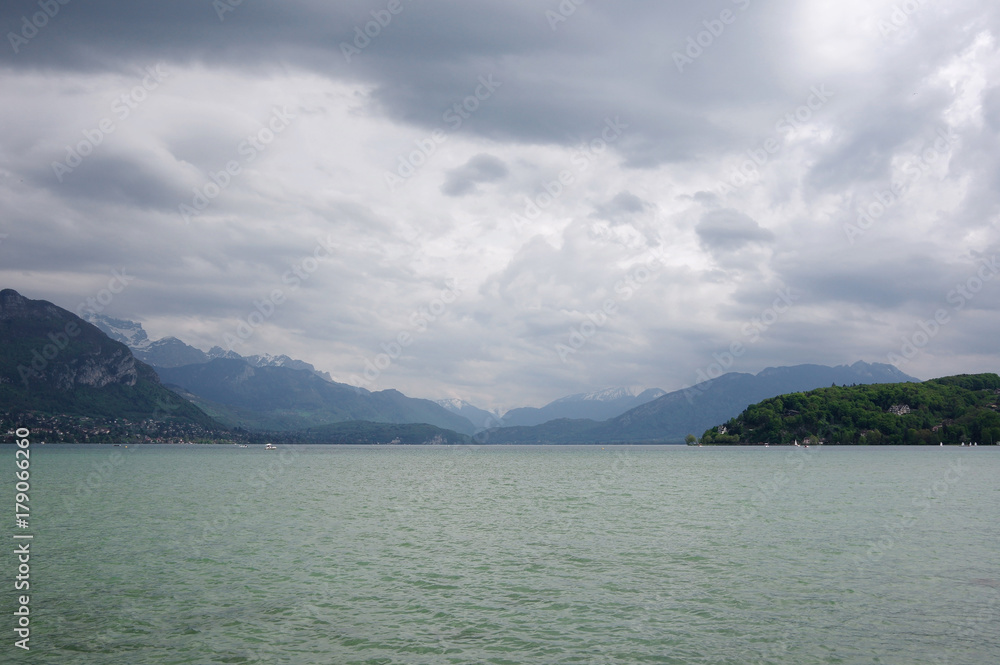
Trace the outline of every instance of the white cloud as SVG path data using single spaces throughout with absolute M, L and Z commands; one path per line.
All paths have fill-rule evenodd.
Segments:
M 813 0 L 750 6 L 690 68 L 679 74 L 670 55 L 712 12 L 630 3 L 614 12 L 589 4 L 553 33 L 537 7 L 522 3 L 413 5 L 350 64 L 337 47 L 367 12 L 291 2 L 280 11 L 243 4 L 220 28 L 212 11 L 177 5 L 174 35 L 140 11 L 95 1 L 15 55 L 0 55 L 0 281 L 28 296 L 72 306 L 98 289 L 112 268 L 129 267 L 138 278 L 110 307 L 115 315 L 143 320 L 153 336 L 175 335 L 204 348 L 218 343 L 275 287 L 288 298 L 239 351 L 288 353 L 346 380 L 454 280 L 463 292 L 377 380 L 416 396 L 458 395 L 484 406 L 537 404 L 574 392 L 621 384 L 676 388 L 687 383 L 787 286 L 803 296 L 741 359 L 737 371 L 798 362 L 880 361 L 943 300 L 972 253 L 988 255 L 1000 249 L 998 9 L 983 1 L 925 5 L 886 36 L 878 28 L 897 2 L 849 3 L 832 9 Z M 998 284 L 993 284 L 904 370 L 922 376 L 982 369 L 992 361 L 980 338 L 998 319 Z M 665 263 L 566 363 L 554 351 L 651 250 Z M 241 168 L 204 210 L 187 224 L 177 210 L 233 161 Z M 115 126 L 60 183 L 52 166 L 109 117 Z M 445 137 L 395 192 L 384 178 L 437 130 Z M 112 106 L 159 63 L 170 73 L 121 119 Z M 500 84 L 456 129 L 443 119 L 491 73 Z M 337 250 L 293 289 L 286 277 L 328 236 Z M 277 107 L 295 118 L 261 151 L 241 148 L 248 137 L 264 130 Z M 861 236 L 844 232 L 897 182 L 906 185 Z M 129 38 L 109 36 L 102 27 L 108 11 L 129 28 Z M 959 138 L 927 161 L 941 129 Z M 816 88 L 834 93 L 819 104 Z

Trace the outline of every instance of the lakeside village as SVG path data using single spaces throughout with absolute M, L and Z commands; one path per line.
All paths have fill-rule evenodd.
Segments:
M 56 442 L 134 444 L 140 443 L 159 444 L 216 443 L 247 443 L 251 436 L 243 430 L 226 431 L 210 430 L 196 424 L 158 421 L 152 419 L 133 421 L 123 418 L 108 419 L 64 414 L 52 415 L 30 412 L 0 413 L 0 431 L 4 432 L 4 441 L 13 440 L 15 430 L 22 427 L 31 430 L 33 442 L 41 444 Z
M 48 414 L 32 411 L 16 412 L 0 412 L 0 430 L 3 434 L 2 442 L 13 442 L 17 428 L 30 429 L 33 443 L 75 443 L 129 445 L 142 444 L 233 444 L 245 447 L 249 444 L 267 444 L 273 449 L 274 444 L 329 443 L 331 438 L 320 431 L 283 431 L 247 430 L 241 427 L 230 429 L 210 429 L 194 423 L 148 419 L 108 418 L 63 414 Z M 364 432 L 359 432 L 360 442 L 398 444 L 399 438 L 383 442 L 364 436 Z M 447 443 L 440 435 L 428 441 L 439 444 Z

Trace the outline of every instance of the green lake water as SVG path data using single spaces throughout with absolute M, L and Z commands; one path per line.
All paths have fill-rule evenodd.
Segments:
M 511 447 L 285 446 L 270 452 L 259 447 L 33 445 L 31 449 L 30 528 L 14 528 L 14 446 L 0 446 L 0 493 L 11 512 L 0 562 L 1 662 L 69 664 L 446 664 L 819 663 L 977 665 L 1000 664 L 1000 447 L 863 448 Z M 14 649 L 16 593 L 15 534 L 31 534 L 31 651 Z

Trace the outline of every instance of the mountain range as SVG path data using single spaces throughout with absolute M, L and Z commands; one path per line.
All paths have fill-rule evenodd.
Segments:
M 601 421 L 616 417 L 634 408 L 652 401 L 666 394 L 662 389 L 639 390 L 628 388 L 612 388 L 596 392 L 576 394 L 558 399 L 540 408 L 518 408 L 507 412 L 502 418 L 504 427 L 539 425 L 556 419 L 587 419 Z
M 253 367 L 244 358 L 216 358 L 208 362 L 170 368 L 156 367 L 160 379 L 222 423 L 248 429 L 297 430 L 346 421 L 365 421 L 383 423 L 423 423 L 470 435 L 476 429 L 468 420 L 429 400 L 410 398 L 395 390 L 387 390 L 376 392 L 322 379 L 310 371 L 278 366 Z
M 328 373 L 317 370 L 312 364 L 283 355 L 258 355 L 246 356 L 214 346 L 206 352 L 173 336 L 151 341 L 141 323 L 92 313 L 88 320 L 113 339 L 128 345 L 135 357 L 154 367 L 161 377 L 222 422 L 236 426 L 285 430 L 355 419 L 368 419 L 374 422 L 424 422 L 464 433 L 478 432 L 494 427 L 535 425 L 558 419 L 587 417 L 596 420 L 612 418 L 665 394 L 661 389 L 613 388 L 563 397 L 539 408 L 527 407 L 510 410 L 501 417 L 460 399 L 437 400 L 436 404 L 462 420 L 451 418 L 424 403 L 404 405 L 406 398 L 396 391 L 366 401 L 367 390 L 336 383 Z M 214 362 L 218 360 L 237 360 L 255 368 L 280 368 L 308 371 L 336 387 L 325 388 L 302 377 L 279 372 L 246 373 L 236 365 Z M 296 395 L 299 401 L 292 404 L 289 395 Z M 348 395 L 347 388 L 362 395 Z M 399 418 L 420 418 L 411 421 Z M 237 385 L 249 380 L 249 385 Z
M 565 420 L 558 426 L 551 422 L 539 426 L 494 429 L 487 432 L 489 443 L 594 443 L 641 442 L 681 443 L 688 434 L 697 435 L 709 428 L 736 416 L 746 407 L 769 397 L 810 390 L 832 385 L 915 382 L 920 380 L 903 373 L 892 365 L 860 362 L 834 367 L 808 364 L 788 367 L 767 368 L 757 374 L 729 373 L 687 389 L 671 392 L 601 423 L 590 419 Z
M 461 399 L 448 399 L 436 401 L 443 407 L 470 420 L 478 431 L 499 427 L 511 427 L 539 425 L 553 420 L 587 418 L 600 421 L 615 417 L 667 393 L 657 388 L 644 390 L 624 387 L 618 387 L 593 392 L 575 394 L 560 398 L 541 407 L 522 407 L 509 410 L 501 416 L 477 407 Z
M 150 365 L 163 368 L 171 368 L 194 364 L 207 363 L 216 358 L 242 359 L 254 367 L 283 367 L 309 371 L 326 380 L 332 382 L 332 378 L 328 373 L 317 370 L 309 363 L 282 355 L 274 356 L 269 354 L 242 356 L 234 351 L 215 346 L 206 352 L 187 344 L 173 336 L 151 341 L 140 323 L 124 319 L 119 319 L 100 314 L 90 313 L 87 320 L 99 328 L 112 339 L 126 344 L 132 351 L 136 358 Z
M 312 364 L 283 355 L 258 355 L 246 356 L 214 346 L 206 352 L 171 336 L 151 342 L 140 323 L 96 314 L 90 320 L 110 337 L 128 345 L 136 357 L 153 366 L 162 381 L 225 425 L 250 429 L 290 431 L 349 421 L 366 421 L 380 423 L 423 423 L 469 435 L 477 429 L 467 418 L 428 400 L 410 398 L 392 389 L 373 393 L 365 389 L 334 382 L 328 373 L 317 370 Z
M 5 342 L 0 359 L 0 410 L 29 410 L 109 416 L 149 414 L 164 400 L 184 404 L 173 416 L 206 426 L 292 432 L 340 423 L 424 424 L 466 435 L 477 434 L 475 441 L 493 443 L 592 443 L 643 442 L 676 443 L 734 417 L 750 405 L 767 398 L 834 385 L 917 382 L 891 365 L 861 362 L 833 367 L 814 365 L 768 368 L 756 374 L 730 373 L 686 389 L 667 393 L 659 389 L 614 388 L 567 396 L 539 408 L 517 408 L 499 417 L 459 399 L 433 401 L 408 397 L 395 390 L 371 391 L 335 382 L 308 363 L 285 356 L 260 355 L 247 357 L 215 347 L 206 352 L 171 337 L 151 342 L 140 323 L 96 315 L 92 324 L 49 302 L 30 300 L 11 290 L 0 291 L 0 334 Z

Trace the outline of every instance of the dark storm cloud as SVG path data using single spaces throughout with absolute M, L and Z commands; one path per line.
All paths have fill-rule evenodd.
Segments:
M 177 204 L 186 194 L 184 184 L 171 171 L 155 161 L 135 159 L 132 155 L 123 157 L 106 154 L 96 154 L 84 159 L 71 173 L 63 174 L 61 183 L 51 167 L 32 173 L 35 184 L 69 200 L 92 200 L 112 205 L 131 206 L 141 209 L 158 209 L 162 211 L 176 211 Z
M 849 265 L 839 261 L 835 264 L 800 266 L 798 271 L 787 275 L 809 299 L 814 304 L 828 304 L 832 302 L 852 303 L 868 307 L 885 310 L 897 309 L 909 303 L 928 306 L 943 299 L 944 292 L 941 285 L 949 283 L 954 271 L 945 271 L 930 257 L 897 257 L 887 256 L 884 261 L 873 265 Z
M 594 139 L 605 118 L 620 115 L 633 126 L 630 135 L 616 145 L 631 166 L 650 167 L 666 161 L 688 160 L 731 137 L 731 131 L 690 106 L 691 101 L 724 108 L 736 89 L 764 101 L 780 93 L 770 78 L 756 75 L 774 66 L 772 50 L 758 48 L 757 43 L 784 39 L 778 17 L 787 1 L 746 10 L 744 24 L 736 23 L 687 72 L 678 72 L 672 54 L 703 28 L 711 13 L 696 7 L 651 6 L 641 3 L 585 4 L 553 28 L 545 12 L 558 10 L 558 3 L 455 2 L 400 3 L 401 11 L 383 26 L 371 30 L 372 12 L 383 15 L 385 2 L 338 3 L 300 2 L 265 7 L 245 2 L 220 15 L 211 2 L 188 0 L 169 4 L 152 1 L 69 3 L 17 53 L 0 48 L 0 61 L 12 66 L 92 71 L 124 69 L 138 59 L 253 71 L 279 71 L 289 66 L 309 69 L 327 77 L 374 84 L 372 99 L 380 111 L 397 120 L 430 128 L 441 127 L 443 112 L 473 93 L 481 76 L 492 76 L 504 86 L 461 129 L 498 140 L 569 145 Z M 0 24 L 15 29 L 34 5 L 26 3 L 0 10 Z M 756 74 L 751 86 L 746 77 L 751 70 Z
M 445 194 L 452 197 L 461 196 L 476 192 L 476 184 L 496 182 L 503 179 L 508 175 L 509 171 L 503 161 L 494 156 L 486 154 L 478 154 L 469 159 L 467 163 L 449 172 L 441 190 Z
M 263 6 L 244 2 L 231 12 L 223 12 L 221 20 L 212 2 L 188 0 L 166 3 L 149 0 L 121 3 L 110 0 L 97 0 L 86 3 L 71 2 L 63 6 L 28 42 L 0 51 L 0 60 L 19 67 L 54 68 L 87 71 L 113 70 L 139 58 L 212 66 L 275 67 L 286 61 L 308 61 L 311 51 L 334 50 L 338 36 L 346 37 L 349 15 L 341 2 L 335 6 L 306 3 L 290 3 L 280 6 Z M 0 25 L 18 34 L 22 33 L 23 17 L 37 12 L 36 2 L 6 3 L 0 13 Z

